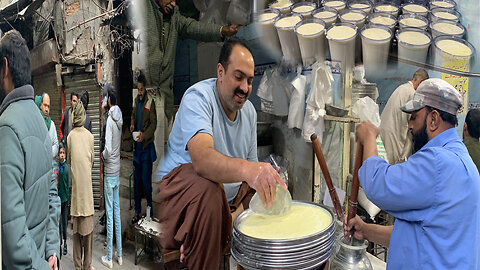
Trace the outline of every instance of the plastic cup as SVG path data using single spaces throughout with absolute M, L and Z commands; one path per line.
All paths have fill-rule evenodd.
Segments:
M 362 45 L 363 63 L 365 71 L 365 76 L 367 80 L 371 79 L 383 73 L 387 68 L 387 64 L 390 45 L 392 39 L 393 33 L 388 27 L 374 24 L 364 26 L 360 31 L 360 35 L 362 40 Z
M 290 9 L 293 4 L 290 0 L 277 0 L 269 5 L 269 8 L 273 9 L 277 9 L 279 12 L 283 14 L 291 12 L 290 11 Z
M 464 40 L 460 38 L 447 36 L 439 36 L 434 40 L 433 45 L 433 52 L 434 64 L 437 66 L 445 67 L 454 69 L 458 68 L 463 71 L 469 71 L 471 57 L 475 54 L 475 48 L 469 42 Z
M 325 62 L 325 24 L 322 20 L 314 18 L 308 18 L 299 23 L 295 27 L 295 31 L 297 35 L 302 58 L 304 66 L 308 66 L 312 64 L 317 61 L 320 62 Z
M 390 14 L 395 16 L 396 17 L 398 16 L 399 8 L 398 6 L 392 3 L 388 2 L 380 2 L 374 5 L 374 12 L 382 12 Z
M 278 34 L 285 62 L 295 63 L 299 63 L 302 61 L 301 56 L 298 40 L 294 30 L 296 24 L 302 21 L 302 16 L 298 15 L 291 14 L 289 15 L 282 15 L 275 21 L 274 26 L 276 27 Z
M 429 6 L 430 4 L 430 9 L 439 8 L 456 9 L 457 4 L 456 3 L 455 1 L 451 0 L 431 0 Z
M 406 27 L 408 28 L 399 29 L 396 34 L 396 38 L 398 43 L 398 58 L 405 59 L 422 63 L 425 63 L 427 56 L 429 47 L 432 41 L 430 34 L 420 29 L 416 28 Z
M 326 36 L 328 40 L 329 44 L 330 52 L 332 60 L 340 61 L 344 67 L 348 66 L 353 68 L 355 61 L 355 39 L 357 35 L 357 28 L 354 24 L 348 23 L 336 23 L 327 29 Z
M 413 14 L 420 15 L 426 17 L 427 17 L 429 10 L 428 8 L 422 5 L 414 3 L 406 3 L 401 6 L 402 12 L 402 14 Z
M 399 16 L 398 21 L 400 30 L 401 29 L 407 27 L 413 27 L 425 30 L 427 29 L 429 23 L 428 19 L 423 16 L 414 14 L 404 14 Z
M 380 12 L 378 13 L 374 13 L 370 14 L 367 18 L 367 20 L 369 24 L 373 24 L 385 26 L 389 28 L 393 32 L 395 27 L 397 23 L 397 21 L 396 17 L 390 14 Z
M 312 14 L 312 13 L 316 8 L 316 3 L 310 2 L 299 2 L 291 7 L 291 12 L 302 16 L 305 18 L 311 18 Z
M 440 8 L 436 8 L 431 10 L 430 16 L 430 20 L 433 22 L 433 21 L 442 20 L 448 20 L 457 22 L 460 21 L 461 15 L 460 13 L 453 9 Z
M 346 22 L 351 23 L 356 25 L 358 29 L 360 29 L 364 26 L 367 15 L 364 11 L 360 10 L 352 10 L 346 9 L 339 14 L 340 21 L 342 22 Z M 355 54 L 356 60 L 360 61 L 361 60 L 362 52 L 362 44 L 361 37 L 357 35 L 356 40 L 355 50 Z
M 348 9 L 353 10 L 361 10 L 366 13 L 369 14 L 371 13 L 372 7 L 372 3 L 368 0 L 359 0 L 355 1 L 352 1 L 347 4 Z
M 269 48 L 267 49 L 273 50 L 279 53 L 281 52 L 281 47 L 277 31 L 274 25 L 275 20 L 279 17 L 280 13 L 277 9 L 265 9 L 260 11 L 254 15 L 254 20 L 257 24 L 263 44 L 264 44 Z
M 313 18 L 317 18 L 323 20 L 325 23 L 327 28 L 331 26 L 332 24 L 336 22 L 338 14 L 337 10 L 333 8 L 324 7 L 316 10 L 312 13 Z
M 345 1 L 341 0 L 324 0 L 323 3 L 324 7 L 327 7 L 336 9 L 339 13 L 345 9 L 346 5 Z
M 450 36 L 454 36 L 459 38 L 463 37 L 466 31 L 466 28 L 461 24 L 457 22 L 445 20 L 438 20 L 436 21 L 431 23 L 430 27 L 432 35 L 433 40 L 434 39 L 439 36 L 445 35 Z

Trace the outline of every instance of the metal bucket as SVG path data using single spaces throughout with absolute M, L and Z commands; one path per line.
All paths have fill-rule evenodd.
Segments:
M 246 269 L 316 269 L 325 263 L 332 254 L 334 246 L 335 220 L 334 214 L 329 208 L 313 203 L 307 202 L 293 201 L 292 205 L 308 205 L 324 209 L 331 217 L 331 222 L 325 229 L 314 234 L 299 238 L 274 240 L 257 238 L 249 236 L 241 232 L 239 228 L 241 223 L 254 213 L 250 209 L 243 212 L 235 219 L 234 223 L 231 252 L 233 257 L 240 265 Z

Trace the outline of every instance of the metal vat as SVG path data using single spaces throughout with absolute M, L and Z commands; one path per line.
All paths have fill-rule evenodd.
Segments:
M 331 223 L 323 230 L 309 236 L 298 238 L 276 240 L 262 239 L 256 238 L 243 234 L 239 229 L 242 222 L 254 213 L 250 209 L 243 212 L 235 219 L 234 223 L 231 252 L 232 256 L 240 265 L 246 269 L 318 269 L 332 254 L 335 240 L 334 237 L 335 230 L 334 219 L 334 214 L 329 208 L 313 203 L 307 202 L 293 201 L 292 206 L 296 204 L 303 204 L 318 207 L 324 209 L 331 217 Z

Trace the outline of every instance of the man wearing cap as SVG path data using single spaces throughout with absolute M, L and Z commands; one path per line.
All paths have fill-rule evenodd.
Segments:
M 383 226 L 365 223 L 357 216 L 351 219 L 345 227 L 346 233 L 351 229 L 355 229 L 354 237 L 358 239 L 366 239 L 389 247 L 387 267 L 393 269 L 480 269 L 480 177 L 466 148 L 457 134 L 455 127 L 457 123 L 457 110 L 462 106 L 462 98 L 458 91 L 442 79 L 427 79 L 419 85 L 413 99 L 402 107 L 403 112 L 412 114 L 408 126 L 413 138 L 414 154 L 404 163 L 391 165 L 377 156 L 375 139 L 380 131 L 370 122 L 364 122 L 358 126 L 356 132 L 357 140 L 364 146 L 363 163 L 359 171 L 359 179 L 369 200 L 396 218 L 394 226 Z

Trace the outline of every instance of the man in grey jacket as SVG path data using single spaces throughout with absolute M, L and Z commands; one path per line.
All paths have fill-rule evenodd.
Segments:
M 45 123 L 34 102 L 34 90 L 30 83 L 30 55 L 25 41 L 17 30 L 6 32 L 0 41 L 0 152 L 1 190 L 2 258 L 2 269 L 57 269 L 57 255 L 60 251 L 59 227 L 60 199 L 57 194 L 56 182 L 52 174 L 52 144 Z
M 103 264 L 109 268 L 113 268 L 112 257 L 113 233 L 113 219 L 115 219 L 115 229 L 117 253 L 117 261 L 120 266 L 123 262 L 122 258 L 121 227 L 121 222 L 119 200 L 119 185 L 120 163 L 120 153 L 122 129 L 123 120 L 122 119 L 122 113 L 117 103 L 117 99 L 115 89 L 112 87 L 108 89 L 107 100 L 110 108 L 109 111 L 105 131 L 105 147 L 102 153 L 102 157 L 104 161 L 104 181 L 105 201 L 107 217 L 107 255 L 101 258 Z

